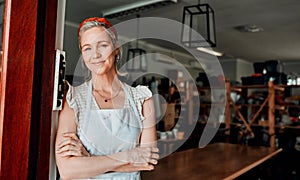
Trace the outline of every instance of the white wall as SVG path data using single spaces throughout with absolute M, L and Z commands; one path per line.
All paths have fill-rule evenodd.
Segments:
M 235 80 L 241 81 L 241 77 L 247 76 L 251 76 L 254 72 L 253 63 L 250 62 L 242 59 L 237 59 L 237 63 L 236 72 L 237 79 Z
M 236 72 L 236 60 L 234 59 L 221 59 L 220 62 L 221 66 L 222 66 L 225 77 L 231 81 L 237 81 Z
M 288 62 L 284 63 L 284 73 L 288 74 L 291 73 L 296 73 L 300 74 L 300 58 L 299 61 L 292 62 Z
M 245 76 L 249 76 L 253 74 L 254 72 L 252 63 L 242 59 L 227 58 L 229 59 L 220 59 L 220 63 L 223 69 L 223 70 L 225 77 L 231 81 L 236 81 L 241 82 L 241 77 Z

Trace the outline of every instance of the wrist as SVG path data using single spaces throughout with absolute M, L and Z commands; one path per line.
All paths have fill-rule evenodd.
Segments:
M 111 159 L 112 158 L 119 163 L 120 166 L 126 165 L 130 164 L 130 160 L 129 155 L 130 154 L 129 151 L 124 151 L 122 152 L 121 152 L 111 155 Z

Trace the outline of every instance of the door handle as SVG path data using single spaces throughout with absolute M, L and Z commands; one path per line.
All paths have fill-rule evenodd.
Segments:
M 65 69 L 66 67 L 65 52 L 61 50 L 56 49 L 55 63 L 54 82 L 53 102 L 53 104 L 52 110 L 61 110 L 64 96 L 65 84 Z

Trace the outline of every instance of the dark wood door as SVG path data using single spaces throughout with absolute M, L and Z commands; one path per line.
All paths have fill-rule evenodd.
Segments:
M 5 4 L 3 30 L 3 44 L 1 84 L 0 135 L 0 163 L 1 168 L 0 175 L 0 179 L 48 179 L 49 171 L 49 160 L 51 125 L 52 103 L 54 68 L 55 46 L 56 21 L 57 11 L 57 0 L 6 0 Z

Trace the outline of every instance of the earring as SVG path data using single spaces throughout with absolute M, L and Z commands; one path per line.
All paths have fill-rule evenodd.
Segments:
M 115 61 L 118 62 L 119 62 L 120 58 L 120 55 L 115 55 Z

